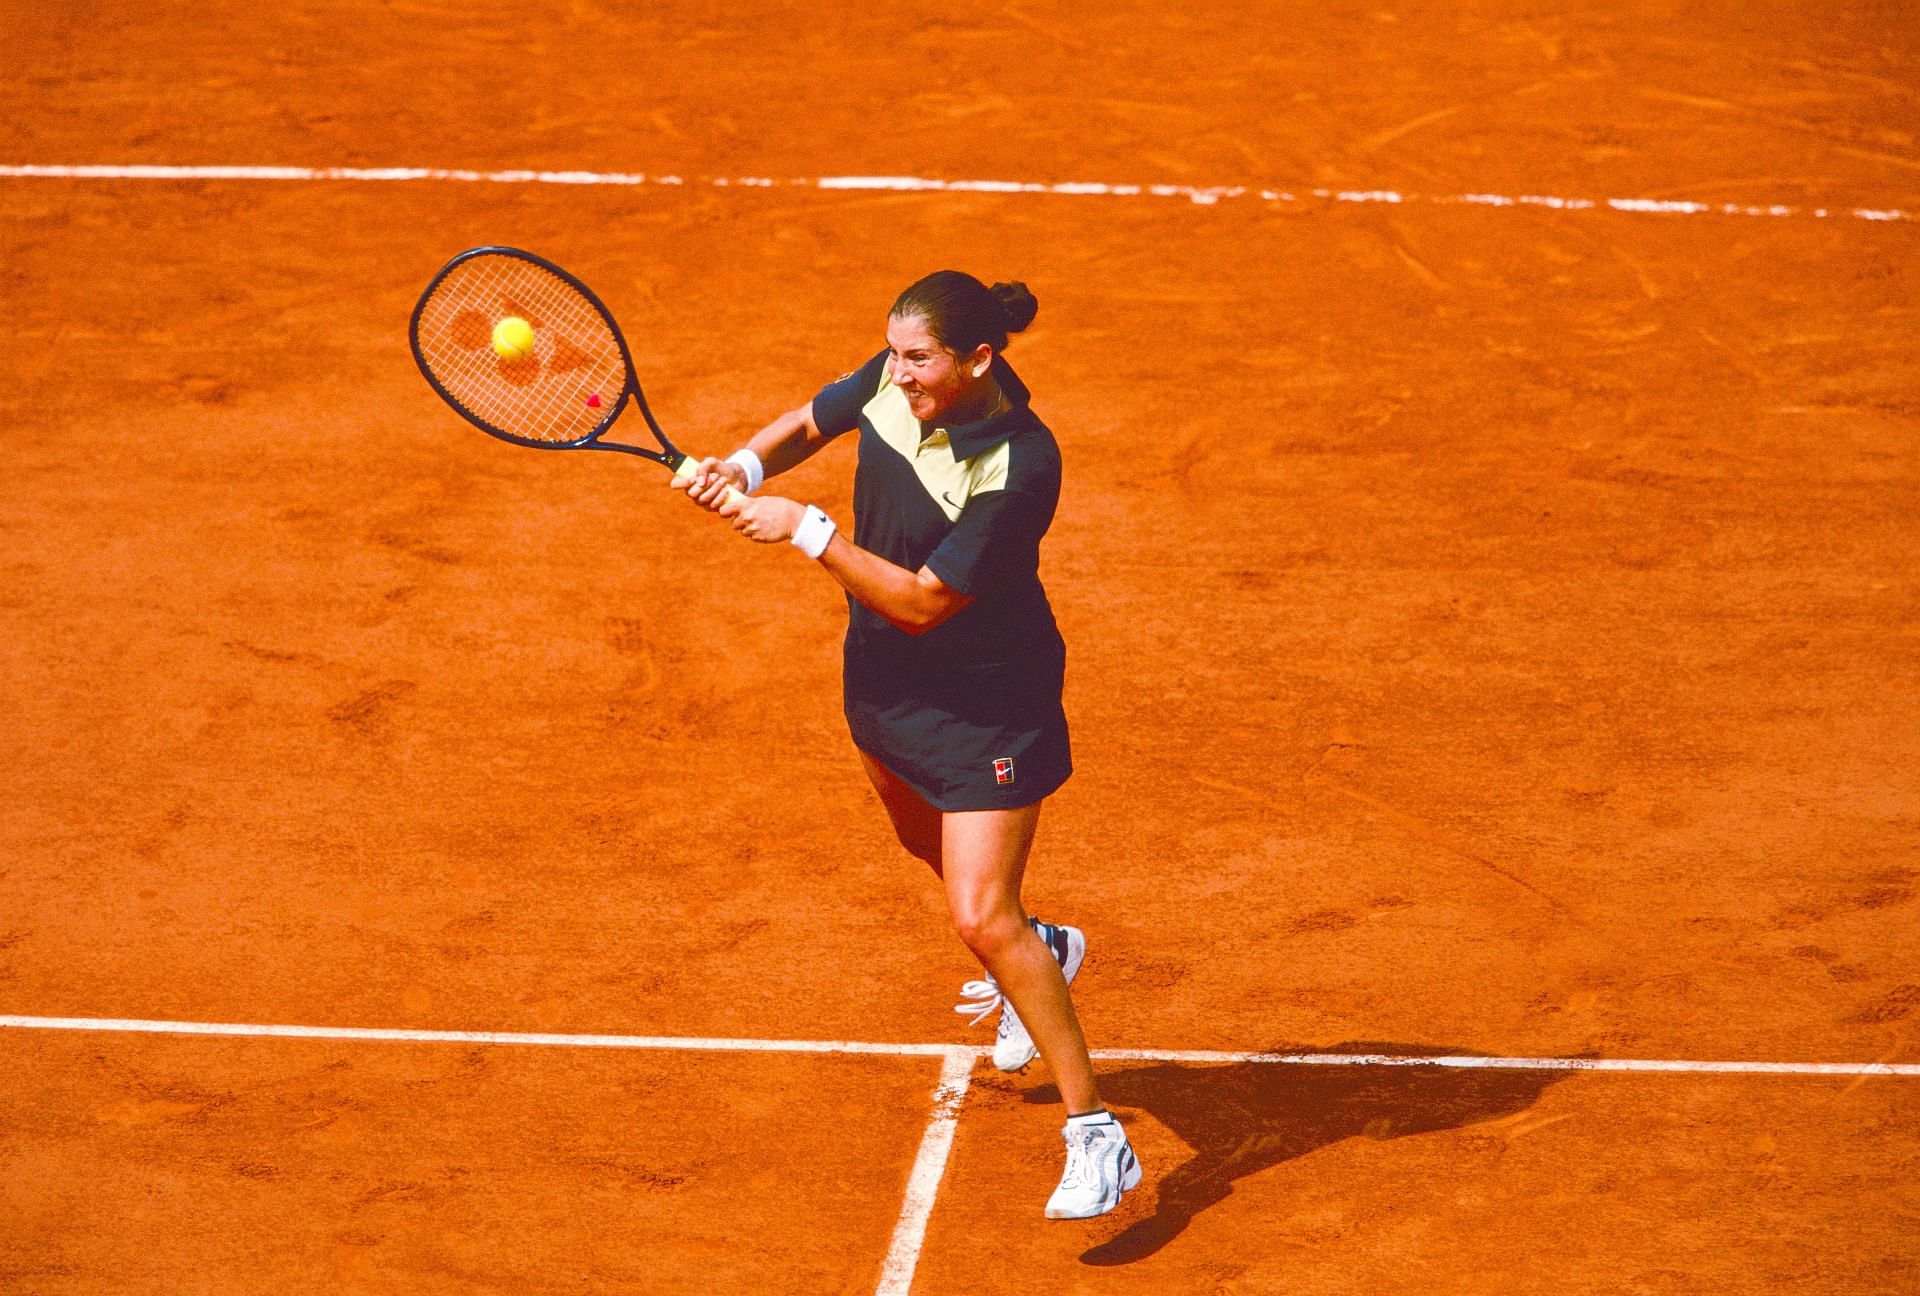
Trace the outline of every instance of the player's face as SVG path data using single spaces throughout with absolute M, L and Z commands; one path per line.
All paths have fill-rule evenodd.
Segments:
M 892 382 L 904 392 L 913 415 L 923 422 L 935 421 L 971 394 L 990 361 L 990 350 L 983 345 L 975 356 L 964 361 L 939 343 L 929 330 L 923 317 L 889 317 L 887 335 L 889 344 Z

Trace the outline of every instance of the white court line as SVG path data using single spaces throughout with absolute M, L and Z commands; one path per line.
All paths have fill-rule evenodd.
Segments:
M 447 1031 L 0 1015 L 0 1028 L 438 1043 L 464 1043 L 661 1050 L 941 1056 L 943 1068 L 932 1098 L 932 1111 L 915 1159 L 875 1296 L 908 1296 L 974 1065 L 988 1048 L 959 1045 L 694 1037 Z M 1423 1067 L 1576 1071 L 1843 1076 L 1920 1076 L 1920 1064 L 1762 1062 L 1247 1052 L 1141 1049 L 1092 1050 L 1095 1059 L 1209 1063 L 1245 1063 L 1326 1066 Z
M 974 1058 L 990 1050 L 983 1046 L 945 1044 L 547 1033 L 484 1032 L 0 1015 L 0 1028 L 438 1043 L 453 1043 L 654 1050 L 792 1052 L 941 1057 L 950 1061 L 961 1052 Z M 1920 1077 L 1920 1064 L 1845 1062 L 1795 1062 L 1370 1054 L 1140 1049 L 1094 1049 L 1090 1055 L 1097 1060 L 1131 1060 L 1188 1063 L 1244 1063 L 1321 1066 L 1418 1067 L 1611 1072 L 1876 1077 Z
M 744 1051 L 869 1054 L 946 1057 L 954 1046 L 938 1044 L 895 1044 L 863 1042 L 544 1033 L 482 1032 L 196 1022 L 136 1019 L 67 1018 L 0 1015 L 0 1027 L 64 1030 L 376 1041 L 483 1044 L 645 1050 Z
M 564 185 L 807 188 L 836 191 L 941 192 L 1073 196 L 1182 198 L 1208 206 L 1228 199 L 1277 204 L 1324 202 L 1375 204 L 1424 203 L 1575 210 L 1605 209 L 1631 214 L 1703 214 L 1764 217 L 1851 218 L 1884 222 L 1914 222 L 1920 214 L 1893 208 L 1831 208 L 1624 198 L 1592 199 L 1534 195 L 1465 194 L 1424 196 L 1389 190 L 1304 189 L 1298 192 L 1260 187 L 968 179 L 950 180 L 911 176 L 741 177 L 689 177 L 631 172 L 459 169 L 411 167 L 370 168 L 219 165 L 74 165 L 0 164 L 0 178 L 159 180 L 361 181 L 370 182 L 438 181 Z
M 933 1110 L 913 1165 L 902 1210 L 888 1250 L 876 1296 L 908 1296 L 927 1227 L 954 1138 L 959 1111 L 969 1085 L 971 1072 L 981 1050 L 954 1045 L 946 1050 L 939 1083 L 933 1094 Z

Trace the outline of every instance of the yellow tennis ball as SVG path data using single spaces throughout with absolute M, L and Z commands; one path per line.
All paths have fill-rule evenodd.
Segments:
M 515 316 L 508 316 L 498 321 L 492 332 L 492 346 L 497 355 L 508 360 L 523 359 L 533 354 L 534 338 L 532 327 L 525 319 Z

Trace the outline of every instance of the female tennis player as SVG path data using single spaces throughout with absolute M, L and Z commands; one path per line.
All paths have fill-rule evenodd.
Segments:
M 1052 434 L 1029 407 L 1029 392 L 1003 358 L 1008 336 L 1030 324 L 1038 304 L 1022 284 L 986 286 L 965 273 L 941 270 L 905 289 L 888 313 L 885 349 L 802 406 L 778 417 L 726 461 L 711 458 L 671 484 L 760 544 L 793 543 L 846 588 L 850 616 L 844 651 L 844 710 L 860 757 L 904 847 L 941 877 L 958 934 L 986 968 L 987 978 L 964 985 L 959 1010 L 977 1021 L 999 1008 L 994 1060 L 1003 1071 L 1023 1068 L 1038 1050 L 1052 1070 L 1067 1106 L 1065 1172 L 1045 1209 L 1048 1218 L 1085 1218 L 1109 1212 L 1142 1176 L 1121 1124 L 1103 1107 L 1068 987 L 1087 950 L 1081 930 L 1031 919 L 1021 899 L 1023 875 L 1042 805 L 1072 772 L 1061 698 L 1065 648 L 1037 573 L 1039 544 L 1053 517 L 1060 488 L 1060 457 Z M 851 539 L 818 507 L 751 492 L 856 427 L 859 432 Z

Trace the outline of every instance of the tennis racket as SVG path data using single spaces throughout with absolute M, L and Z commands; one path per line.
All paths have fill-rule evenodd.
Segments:
M 633 454 L 661 464 L 681 476 L 692 476 L 700 462 L 676 449 L 655 419 L 640 388 L 627 342 L 608 309 L 583 282 L 546 259 L 512 247 L 484 246 L 460 253 L 438 271 L 419 299 L 410 320 L 410 344 L 416 362 L 429 383 L 462 417 L 488 434 L 517 445 L 546 449 L 591 449 Z M 638 408 L 660 450 L 601 439 L 630 403 Z M 528 353 L 503 355 L 494 348 L 495 327 L 509 318 L 523 319 L 532 331 Z M 728 486 L 724 499 L 738 494 Z

